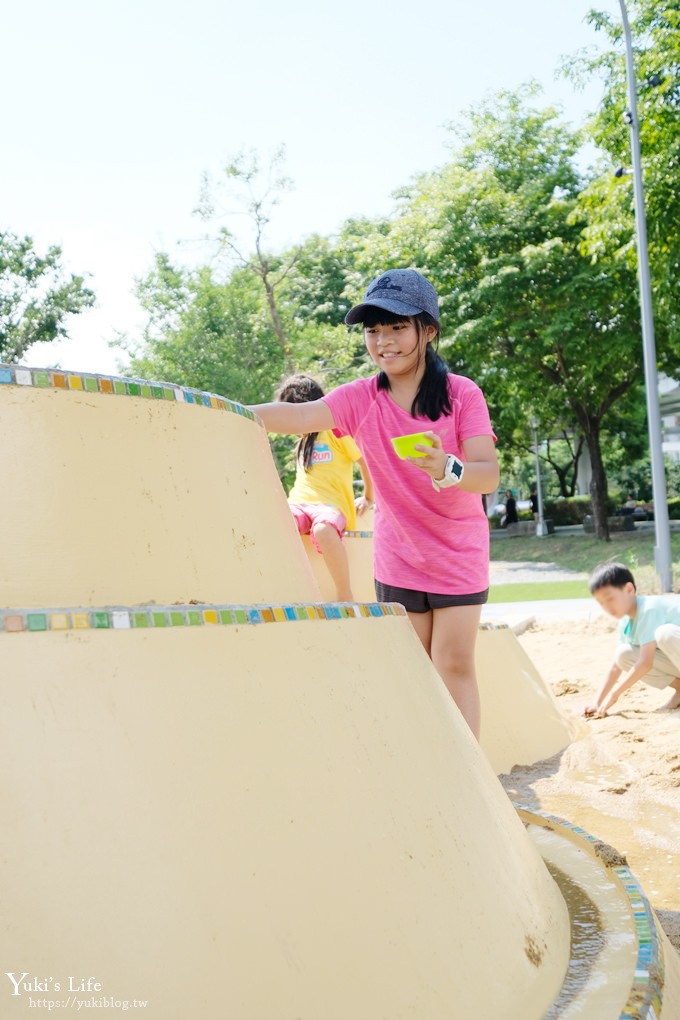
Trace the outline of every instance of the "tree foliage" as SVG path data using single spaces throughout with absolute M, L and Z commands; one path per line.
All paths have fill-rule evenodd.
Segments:
M 132 352 L 131 369 L 142 377 L 152 377 L 238 398 L 245 402 L 257 401 L 270 394 L 281 374 L 283 362 L 282 351 L 262 303 L 257 281 L 245 269 L 234 270 L 227 285 L 217 282 L 210 268 L 188 271 L 172 265 L 167 255 L 159 253 L 151 272 L 137 284 L 137 297 L 149 316 L 140 348 Z
M 581 250 L 586 221 L 577 204 L 583 183 L 574 162 L 581 138 L 560 122 L 556 110 L 533 108 L 534 88 L 503 94 L 469 115 L 466 130 L 461 126 L 452 160 L 442 169 L 418 179 L 402 196 L 402 210 L 385 244 L 394 245 L 394 238 L 408 238 L 408 253 L 427 273 L 443 297 L 444 352 L 453 368 L 475 378 L 485 390 L 496 427 L 507 449 L 530 448 L 530 417 L 538 418 L 543 436 L 577 430 L 588 444 L 593 472 L 591 495 L 598 534 L 606 538 L 606 476 L 602 452 L 602 436 L 613 408 L 640 379 L 639 319 L 634 272 L 627 263 L 603 258 L 595 262 Z
M 222 225 L 221 237 L 234 258 L 228 272 L 177 270 L 164 255 L 139 290 L 150 316 L 142 354 L 134 366 L 248 401 L 269 399 L 284 372 L 313 371 L 327 387 L 369 371 L 361 336 L 342 325 L 347 308 L 361 298 L 367 282 L 386 267 L 416 267 L 432 280 L 441 297 L 442 351 L 453 370 L 477 379 L 487 395 L 505 468 L 533 451 L 532 417 L 538 419 L 544 463 L 552 468 L 561 495 L 573 495 L 583 444 L 588 446 L 592 468 L 591 494 L 597 534 L 607 538 L 607 462 L 618 471 L 628 458 L 640 456 L 644 411 L 640 349 L 640 321 L 635 261 L 631 256 L 631 213 L 609 174 L 579 171 L 577 155 L 584 136 L 563 124 L 557 110 L 536 106 L 538 90 L 530 85 L 485 102 L 452 131 L 451 153 L 444 166 L 416 177 L 396 194 L 394 215 L 377 220 L 359 219 L 347 221 L 335 237 L 312 236 L 289 251 L 265 256 L 262 236 L 273 206 L 265 214 L 257 199 L 248 209 L 256 232 L 253 255 L 237 254 L 228 222 Z M 234 164 L 230 179 L 251 187 L 258 164 Z M 597 195 L 609 203 L 607 216 L 597 207 Z M 282 176 L 276 185 L 277 200 L 287 182 Z M 271 273 L 269 290 L 262 272 Z
M 680 350 L 680 320 L 678 314 L 678 278 L 680 271 L 680 194 L 677 184 L 680 167 L 680 6 L 667 0 L 628 0 L 637 87 L 636 103 L 644 185 L 644 196 L 655 319 L 660 361 L 671 371 L 676 371 Z M 604 93 L 601 105 L 586 125 L 591 138 L 605 155 L 598 174 L 580 198 L 588 220 L 584 235 L 586 251 L 595 258 L 614 253 L 634 268 L 636 263 L 635 229 L 632 179 L 627 171 L 631 164 L 630 129 L 623 116 L 629 108 L 622 23 L 620 17 L 594 10 L 589 13 L 589 20 L 610 45 L 596 56 L 580 55 L 566 69 L 577 80 L 596 75 L 603 79 Z M 613 176 L 618 167 L 624 172 L 620 177 Z
M 292 372 L 293 362 L 289 331 L 281 313 L 278 295 L 279 289 L 297 261 L 297 249 L 283 256 L 271 253 L 266 246 L 266 230 L 275 209 L 280 203 L 282 195 L 292 187 L 292 182 L 282 171 L 286 150 L 281 146 L 272 156 L 267 166 L 263 166 L 257 152 L 239 153 L 225 165 L 222 180 L 214 181 L 205 173 L 200 203 L 196 212 L 206 222 L 217 222 L 218 228 L 215 240 L 221 250 L 243 270 L 254 275 L 261 286 L 273 330 L 281 349 L 285 372 Z M 244 232 L 235 230 L 233 220 L 238 216 L 244 217 L 246 222 L 245 239 L 241 239 Z
M 38 254 L 30 237 L 20 237 L 6 232 L 0 234 L 0 362 L 17 363 L 34 343 L 53 341 L 68 336 L 68 316 L 76 314 L 91 306 L 95 299 L 94 293 L 86 287 L 82 276 L 65 274 L 61 266 L 61 248 L 52 245 L 43 256 Z

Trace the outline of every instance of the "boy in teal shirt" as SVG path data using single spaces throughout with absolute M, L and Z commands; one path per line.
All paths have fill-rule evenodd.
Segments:
M 670 710 L 680 708 L 680 596 L 673 595 L 651 596 L 638 596 L 632 572 L 623 565 L 618 563 L 604 563 L 595 568 L 589 579 L 589 589 L 602 608 L 619 621 L 618 625 L 620 642 L 611 668 L 597 695 L 595 703 L 585 708 L 585 716 L 603 717 L 620 696 L 639 679 L 659 689 L 672 688 L 672 696 L 662 709 Z

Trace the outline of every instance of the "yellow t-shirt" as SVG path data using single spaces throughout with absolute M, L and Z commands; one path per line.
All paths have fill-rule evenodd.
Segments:
M 342 511 L 346 518 L 348 530 L 354 530 L 356 526 L 356 516 L 352 483 L 354 462 L 361 458 L 361 453 L 353 439 L 346 436 L 338 439 L 329 429 L 318 434 L 314 444 L 311 468 L 307 470 L 298 462 L 295 481 L 288 497 L 288 503 L 320 503 L 336 506 Z

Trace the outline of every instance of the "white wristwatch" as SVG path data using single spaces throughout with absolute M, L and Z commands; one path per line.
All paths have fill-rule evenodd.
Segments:
M 438 480 L 432 479 L 432 484 L 435 490 L 439 491 L 443 488 L 447 488 L 459 484 L 463 477 L 464 473 L 464 464 L 459 458 L 452 454 L 449 454 L 446 461 L 443 478 Z

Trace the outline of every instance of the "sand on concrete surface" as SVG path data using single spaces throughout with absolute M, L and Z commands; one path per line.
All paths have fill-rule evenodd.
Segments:
M 581 737 L 552 758 L 525 767 L 519 766 L 500 779 L 513 802 L 557 816 L 582 827 L 623 854 L 674 946 L 680 950 L 680 711 L 659 711 L 670 694 L 639 682 L 614 705 L 609 715 L 602 719 L 585 720 L 582 709 L 591 702 L 610 665 L 616 644 L 616 624 L 604 615 L 596 619 L 533 623 L 517 637 L 545 681 L 549 684 L 564 714 L 581 721 Z

